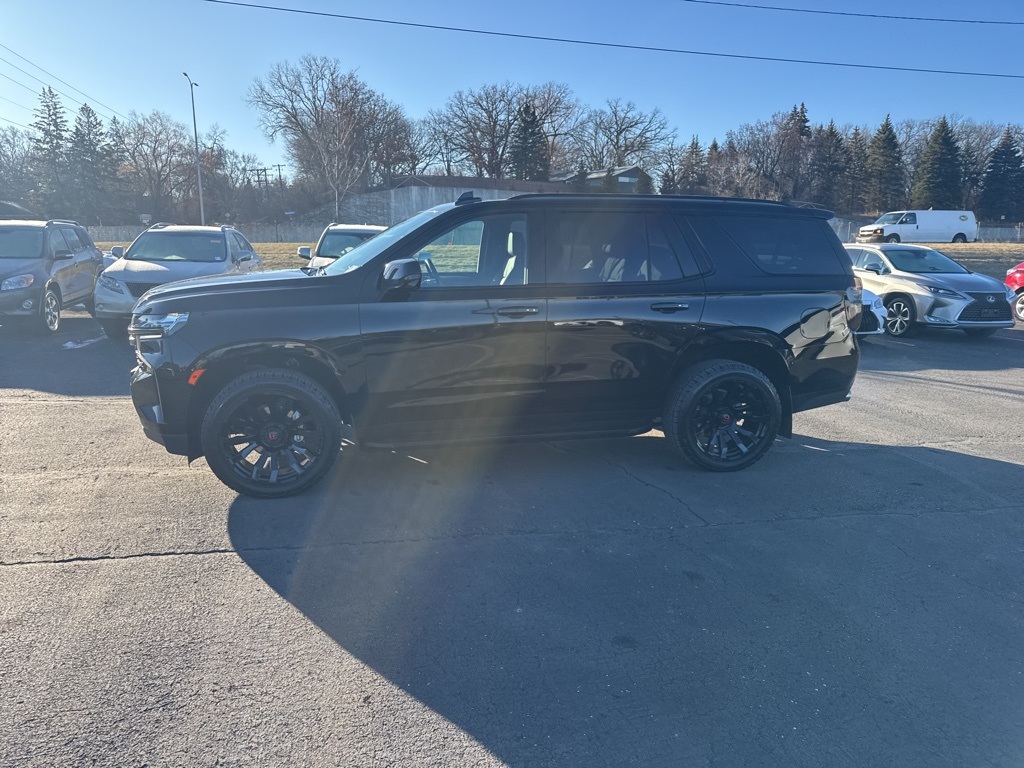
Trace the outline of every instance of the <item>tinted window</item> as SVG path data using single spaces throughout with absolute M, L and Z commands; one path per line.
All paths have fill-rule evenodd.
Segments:
M 420 247 L 414 255 L 423 265 L 423 288 L 495 285 L 525 285 L 528 280 L 527 225 L 525 215 L 489 216 L 462 223 Z
M 22 227 L 6 227 L 0 226 L 0 259 L 9 258 L 38 258 L 41 254 L 44 234 L 42 229 Z
M 71 251 L 71 247 L 63 236 L 60 230 L 55 229 L 50 232 L 50 254 L 53 255 L 60 251 Z
M 95 248 L 95 245 L 92 239 L 89 235 L 86 230 L 80 227 L 76 227 L 75 231 L 78 235 L 80 240 L 86 248 Z
M 560 213 L 555 220 L 555 243 L 550 257 L 548 283 L 632 283 L 677 280 L 683 277 L 674 245 L 657 218 L 640 213 L 596 211 Z
M 733 216 L 704 217 L 691 217 L 694 228 L 714 259 L 716 251 L 714 246 L 727 237 L 758 269 L 770 274 L 791 275 L 834 274 L 844 271 L 833 244 L 835 237 L 825 221 L 784 217 Z
M 80 241 L 76 231 L 70 228 L 61 228 L 61 232 L 73 253 L 78 253 L 86 249 L 84 244 Z

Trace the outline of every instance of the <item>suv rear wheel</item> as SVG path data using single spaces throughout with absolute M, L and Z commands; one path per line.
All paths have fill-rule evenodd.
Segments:
M 764 456 L 773 444 L 781 423 L 781 402 L 776 388 L 763 372 L 746 364 L 728 360 L 710 360 L 692 367 L 682 374 L 670 394 L 663 419 L 663 429 L 667 439 L 685 458 L 702 469 L 713 471 L 733 471 L 748 467 Z
M 211 469 L 222 482 L 242 494 L 265 499 L 298 494 L 323 478 L 336 461 L 341 449 L 342 420 L 330 394 L 318 383 L 303 374 L 284 370 L 267 369 L 244 374 L 229 382 L 211 402 L 203 418 L 200 437 L 203 450 Z

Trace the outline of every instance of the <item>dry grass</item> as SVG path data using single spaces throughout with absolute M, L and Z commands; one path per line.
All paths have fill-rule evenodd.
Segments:
M 1019 263 L 1024 262 L 1024 242 L 1020 243 L 1002 243 L 934 244 L 936 248 L 962 263 L 968 268 L 1003 280 L 1007 270 Z M 275 269 L 298 268 L 306 262 L 296 255 L 297 248 L 304 245 L 312 247 L 316 243 L 255 243 L 254 247 L 264 262 L 265 269 Z M 98 247 L 105 250 L 118 243 L 97 243 Z

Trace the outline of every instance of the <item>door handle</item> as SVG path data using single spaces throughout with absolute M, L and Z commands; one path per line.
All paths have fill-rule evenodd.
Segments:
M 534 306 L 510 306 L 499 308 L 496 313 L 505 317 L 514 318 L 523 317 L 529 315 L 535 315 L 539 313 L 539 308 Z
M 651 309 L 658 312 L 668 314 L 680 311 L 684 311 L 689 309 L 689 304 L 677 302 L 658 302 L 651 304 Z

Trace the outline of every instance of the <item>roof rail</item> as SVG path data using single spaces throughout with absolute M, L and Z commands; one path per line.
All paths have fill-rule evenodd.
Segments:
M 80 226 L 78 222 L 70 219 L 55 218 L 47 220 L 47 224 L 59 223 L 75 225 Z

